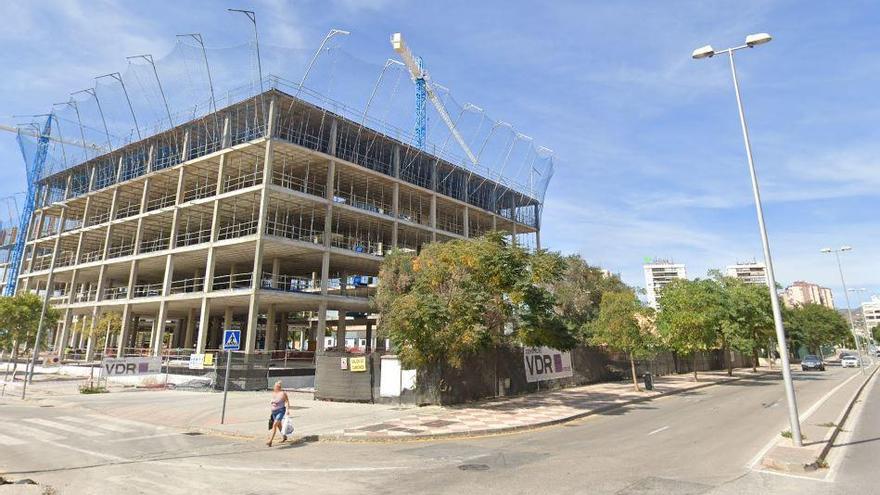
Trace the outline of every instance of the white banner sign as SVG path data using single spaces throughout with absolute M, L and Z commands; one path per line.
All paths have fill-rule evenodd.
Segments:
M 103 371 L 106 376 L 138 375 L 145 374 L 161 373 L 161 363 L 162 361 L 160 357 L 131 357 L 127 358 L 119 358 L 115 359 L 111 358 L 104 359 L 102 362 Z
M 189 362 L 188 367 L 190 369 L 199 370 L 204 369 L 205 359 L 205 354 L 191 354 L 189 358 Z
M 573 376 L 570 353 L 546 347 L 530 347 L 524 348 L 524 362 L 527 382 L 536 382 L 568 377 Z

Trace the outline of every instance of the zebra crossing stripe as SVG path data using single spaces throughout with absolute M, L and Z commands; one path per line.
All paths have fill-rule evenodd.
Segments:
M 101 436 L 102 432 L 95 432 L 76 425 L 71 425 L 58 422 L 37 418 L 23 420 L 30 423 L 42 426 L 46 428 L 50 428 L 70 432 L 79 435 L 89 437 Z
M 6 433 L 22 434 L 36 441 L 55 441 L 64 439 L 65 437 L 41 429 L 33 428 L 20 424 L 0 423 L 0 428 L 4 429 Z
M 135 421 L 128 420 L 120 418 L 95 414 L 91 414 L 86 416 L 105 425 L 112 424 L 121 425 L 131 427 L 138 429 L 150 428 L 161 429 L 164 427 Z
M 70 416 L 63 416 L 58 418 L 65 421 L 90 426 L 94 428 L 120 433 L 128 433 L 132 431 L 130 428 L 122 427 L 107 423 L 106 419 L 98 420 L 90 420 L 82 418 Z
M 0 445 L 5 445 L 9 446 L 16 445 L 22 445 L 27 443 L 26 441 L 15 438 L 0 434 Z

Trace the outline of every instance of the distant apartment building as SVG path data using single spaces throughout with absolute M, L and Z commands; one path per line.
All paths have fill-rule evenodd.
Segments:
M 658 308 L 658 302 L 662 289 L 671 281 L 677 279 L 687 279 L 686 268 L 684 264 L 679 264 L 664 260 L 655 260 L 644 265 L 645 284 L 647 301 L 650 306 L 656 309 Z
M 726 276 L 733 277 L 739 279 L 746 283 L 753 284 L 758 284 L 767 285 L 767 278 L 766 267 L 764 263 L 754 262 L 748 262 L 746 263 L 738 263 L 735 265 L 726 266 Z
M 803 281 L 797 281 L 786 288 L 783 296 L 786 306 L 791 307 L 802 306 L 808 304 L 820 304 L 829 308 L 833 309 L 834 305 L 832 291 L 828 288 L 819 286 L 819 285 Z
M 864 322 L 869 330 L 880 324 L 880 297 L 876 296 L 872 296 L 871 300 L 861 304 L 861 310 L 864 317 Z

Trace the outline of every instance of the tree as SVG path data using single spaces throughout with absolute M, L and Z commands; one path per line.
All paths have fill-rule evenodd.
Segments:
M 710 279 L 685 280 L 677 278 L 663 288 L 659 301 L 660 309 L 657 319 L 657 328 L 666 346 L 684 355 L 692 356 L 694 381 L 698 380 L 696 365 L 697 352 L 714 349 L 719 339 L 718 333 L 722 320 L 723 312 L 720 287 L 718 283 Z
M 880 324 L 877 324 L 872 328 L 871 333 L 875 342 L 880 342 Z
M 444 364 L 459 368 L 466 356 L 500 343 L 513 341 L 529 346 L 548 346 L 566 351 L 575 345 L 576 340 L 554 309 L 556 301 L 550 287 L 563 275 L 564 263 L 560 255 L 543 251 L 530 253 L 521 247 L 509 244 L 501 233 L 490 233 L 482 238 L 427 244 L 418 256 L 396 250 L 387 255 L 380 270 L 380 283 L 375 300 L 383 326 L 397 347 L 402 362 L 406 367 L 429 368 Z
M 120 333 L 122 326 L 122 319 L 120 313 L 112 312 L 106 312 L 101 315 L 95 327 L 95 332 L 100 334 L 103 333 L 103 354 L 106 356 L 109 343 L 112 336 Z
M 591 342 L 596 345 L 605 346 L 613 350 L 626 353 L 630 361 L 633 384 L 636 391 L 640 391 L 635 364 L 635 359 L 647 357 L 652 354 L 656 346 L 656 339 L 649 329 L 650 325 L 646 315 L 646 308 L 642 307 L 633 291 L 603 292 L 597 319 L 590 324 L 591 330 Z
M 572 332 L 579 334 L 585 342 L 589 342 L 590 324 L 599 316 L 601 303 L 604 293 L 626 291 L 631 289 L 616 275 L 610 275 L 599 267 L 590 266 L 580 255 L 571 255 L 564 258 L 564 273 L 562 277 L 553 283 L 551 289 L 555 296 L 557 312 L 564 318 L 566 324 Z
M 849 325 L 845 318 L 837 311 L 819 304 L 807 304 L 787 309 L 784 314 L 785 326 L 790 336 L 793 344 L 804 345 L 811 353 L 820 354 L 822 346 L 849 342 L 852 343 L 852 335 L 849 329 Z
M 753 371 L 757 371 L 758 351 L 774 334 L 774 326 L 770 296 L 767 286 L 746 283 L 734 277 L 718 277 L 718 280 L 722 294 L 723 313 L 720 328 L 720 340 L 726 356 L 728 375 L 732 375 L 732 362 L 729 350 L 734 349 L 752 357 Z
M 17 367 L 17 361 L 20 350 L 26 351 L 30 349 L 36 336 L 43 304 L 43 299 L 34 293 L 22 292 L 13 296 L 0 298 L 0 329 L 3 336 L 0 340 L 6 346 L 10 346 L 12 351 L 13 371 L 13 380 Z M 59 318 L 58 312 L 53 307 L 49 306 L 44 317 L 43 328 L 40 345 L 43 346 L 48 339 L 48 333 L 46 329 Z

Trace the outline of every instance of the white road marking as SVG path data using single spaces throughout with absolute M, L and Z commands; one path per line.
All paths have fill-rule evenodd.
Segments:
M 855 378 L 861 375 L 859 374 L 854 374 L 852 375 L 823 396 L 808 409 L 799 416 L 799 420 L 801 423 L 804 421 L 811 415 L 829 398 L 838 390 Z M 778 443 L 778 438 L 775 434 L 771 439 L 756 455 L 746 466 L 749 469 L 755 469 L 755 466 L 759 464 L 768 451 L 774 447 Z M 782 428 L 784 429 L 788 426 L 787 422 Z
M 101 436 L 102 433 L 89 430 L 77 425 L 71 425 L 43 419 L 39 418 L 32 418 L 23 420 L 30 423 L 45 427 L 68 432 L 87 437 Z
M 86 416 L 104 424 L 111 423 L 115 423 L 115 424 L 138 428 L 143 428 L 164 429 L 164 427 L 141 422 L 128 420 L 126 419 L 96 414 L 91 414 Z
M 650 436 L 668 429 L 669 427 L 670 426 L 665 426 L 660 428 L 659 428 L 648 433 L 647 434 L 646 436 Z
M 114 443 L 131 441 L 140 440 L 145 440 L 157 438 L 182 435 L 184 433 L 178 432 L 173 432 L 169 433 L 163 433 L 148 435 L 133 437 L 125 437 L 112 440 L 108 440 L 107 443 Z
M 31 441 L 55 441 L 64 439 L 65 437 L 40 429 L 28 427 L 21 424 L 0 423 L 0 428 L 4 428 L 7 433 L 15 433 L 27 435 Z
M 0 445 L 5 445 L 9 446 L 14 445 L 22 445 L 27 443 L 26 441 L 15 438 L 0 434 Z
M 66 421 L 90 426 L 101 429 L 119 433 L 128 433 L 132 431 L 130 428 L 127 428 L 113 425 L 106 422 L 99 421 L 70 416 L 63 416 L 58 418 Z

